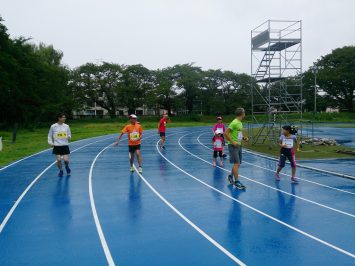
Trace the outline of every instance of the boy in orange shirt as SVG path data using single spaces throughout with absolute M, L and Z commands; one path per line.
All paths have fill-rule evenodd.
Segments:
M 133 114 L 129 116 L 129 118 L 131 123 L 127 125 L 123 128 L 121 133 L 117 140 L 114 144 L 116 146 L 118 145 L 123 135 L 126 133 L 128 134 L 128 145 L 130 156 L 130 167 L 131 165 L 130 171 L 134 173 L 134 166 L 133 168 L 134 158 L 134 154 L 136 154 L 139 166 L 138 171 L 139 173 L 143 173 L 142 166 L 142 159 L 140 151 L 142 135 L 143 134 L 143 130 L 141 126 L 137 121 L 137 116 Z

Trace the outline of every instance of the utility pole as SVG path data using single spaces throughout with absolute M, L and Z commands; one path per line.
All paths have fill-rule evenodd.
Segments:
M 314 114 L 316 114 L 317 110 L 317 80 L 318 68 L 315 64 L 312 68 L 312 72 L 314 75 Z

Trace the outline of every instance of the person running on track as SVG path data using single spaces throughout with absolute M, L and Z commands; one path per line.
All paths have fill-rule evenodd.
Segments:
M 139 165 L 138 170 L 139 173 L 143 173 L 142 164 L 142 159 L 140 151 L 141 147 L 141 141 L 143 133 L 143 130 L 141 126 L 137 121 L 137 116 L 133 114 L 129 116 L 130 122 L 131 123 L 127 125 L 123 128 L 121 133 L 114 145 L 117 146 L 119 143 L 124 134 L 127 133 L 128 135 L 128 145 L 130 157 L 130 167 L 131 165 L 130 171 L 134 173 L 134 166 L 133 168 L 134 159 L 134 155 L 136 155 L 138 162 Z
M 245 117 L 245 110 L 242 108 L 236 108 L 236 117 L 229 125 L 225 133 L 225 137 L 228 141 L 228 147 L 230 159 L 230 163 L 233 164 L 231 173 L 228 177 L 229 182 L 234 185 L 239 189 L 243 189 L 247 188 L 239 181 L 239 175 L 238 171 L 240 166 L 242 162 L 242 141 L 248 141 L 249 139 L 243 136 L 243 126 L 242 121 Z
M 66 118 L 65 114 L 61 113 L 57 115 L 57 123 L 51 125 L 48 135 L 48 144 L 53 147 L 52 153 L 56 155 L 56 163 L 59 170 L 58 176 L 63 178 L 62 161 L 62 156 L 64 161 L 66 171 L 68 176 L 70 175 L 71 171 L 69 167 L 69 156 L 70 152 L 68 144 L 71 138 L 71 133 L 70 128 L 66 123 L 65 125 Z
M 213 166 L 216 166 L 217 157 L 219 156 L 220 160 L 220 164 L 219 164 L 222 168 L 223 164 L 223 155 L 222 150 L 223 152 L 223 146 L 224 138 L 222 138 L 222 131 L 221 129 L 217 129 L 213 138 L 212 137 L 213 153 Z
M 282 133 L 278 142 L 278 143 L 281 148 L 280 153 L 280 157 L 277 170 L 275 174 L 276 181 L 280 181 L 280 176 L 279 174 L 284 166 L 285 166 L 286 159 L 288 159 L 291 165 L 292 169 L 292 174 L 291 181 L 294 183 L 298 183 L 298 181 L 296 177 L 296 162 L 294 148 L 295 143 L 296 145 L 297 151 L 300 151 L 299 143 L 296 136 L 296 132 L 290 125 L 286 125 L 282 127 Z
M 225 145 L 224 134 L 226 130 L 225 126 L 223 122 L 223 120 L 221 116 L 218 116 L 217 118 L 217 122 L 213 127 L 213 129 L 212 129 L 214 133 L 215 133 L 217 129 L 221 129 L 222 131 L 221 136 L 223 139 L 222 153 L 223 157 L 224 158 L 228 155 L 224 154 L 224 149 Z
M 162 118 L 160 120 L 158 124 L 158 132 L 160 136 L 161 140 L 160 141 L 160 147 L 161 149 L 165 149 L 165 145 L 166 135 L 166 124 L 171 121 L 168 115 L 166 114 L 164 114 Z

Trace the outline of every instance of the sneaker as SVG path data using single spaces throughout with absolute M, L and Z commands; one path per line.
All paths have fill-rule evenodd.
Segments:
M 142 167 L 139 167 L 138 170 L 139 173 L 143 173 L 143 171 Z
M 232 175 L 228 175 L 228 180 L 230 184 L 233 184 L 234 183 L 233 176 Z
M 162 149 L 165 150 L 166 149 L 165 146 L 162 146 Z
M 60 170 L 58 174 L 58 177 L 63 177 L 63 170 Z
M 245 190 L 246 188 L 239 180 L 235 182 L 234 181 L 234 185 L 237 186 L 235 187 L 241 190 Z
M 220 166 L 223 167 L 224 166 L 223 161 L 220 161 Z
M 70 166 L 65 166 L 65 168 L 68 176 L 69 174 L 70 176 L 71 170 L 69 167 Z
M 227 154 L 223 154 L 222 157 L 225 158 L 227 157 Z
M 133 166 L 132 167 L 131 165 L 130 172 L 134 172 L 135 170 Z
M 291 182 L 294 183 L 298 183 L 298 179 L 295 177 L 291 177 Z
M 280 181 L 281 179 L 279 174 L 277 173 L 275 173 L 275 179 L 276 181 Z

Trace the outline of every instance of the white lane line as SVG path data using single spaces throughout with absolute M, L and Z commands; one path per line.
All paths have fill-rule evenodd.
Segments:
M 278 219 L 245 203 L 219 190 L 203 181 L 189 173 L 184 170 L 172 162 L 161 153 L 158 148 L 158 142 L 156 146 L 158 152 L 166 161 L 185 174 L 189 176 L 198 182 L 213 190 L 222 195 L 258 213 L 282 225 L 314 240 L 335 250 L 353 258 L 355 258 L 355 254 L 353 254 L 350 252 L 345 250 L 325 241 L 318 238 L 297 228 Z
M 323 173 L 337 176 L 353 180 L 355 180 L 355 176 L 353 176 L 337 172 L 335 172 L 318 168 L 304 165 L 300 164 L 297 164 L 297 166 L 303 168 Z M 252 154 L 256 156 L 262 157 L 270 160 L 279 161 L 275 158 L 271 157 L 258 153 L 248 150 L 250 149 L 245 149 L 245 152 Z
M 27 193 L 33 186 L 42 176 L 45 172 L 51 168 L 56 162 L 55 160 L 53 163 L 52 163 L 39 174 L 26 188 L 15 202 L 5 217 L 0 225 L 0 234 L 1 234 L 7 223 L 18 206 Z M 83 148 L 96 143 L 99 142 L 112 138 L 112 137 L 103 139 L 87 144 L 76 149 L 71 152 L 73 153 L 79 150 L 83 149 Z
M 285 191 L 268 185 L 258 181 L 254 180 L 243 175 L 239 174 L 239 176 L 250 181 L 258 184 L 271 189 L 282 193 L 299 199 L 316 205 L 333 211 L 335 212 L 355 218 L 355 215 L 344 211 L 339 210 L 335 208 L 319 203 L 291 193 Z M 181 145 L 181 139 L 186 136 L 192 134 L 190 133 L 179 138 L 178 143 L 181 148 L 186 152 L 200 160 L 204 162 L 213 166 L 213 164 L 206 160 L 192 153 L 186 149 Z M 217 166 L 215 167 L 217 167 L 229 173 L 231 171 L 223 167 Z
M 355 193 L 345 190 L 336 188 L 331 186 L 326 185 L 313 181 L 299 177 L 297 178 L 301 180 L 310 183 L 320 186 L 330 189 L 345 193 L 355 195 Z M 244 163 L 260 168 L 274 173 L 276 171 L 265 167 L 264 167 L 248 162 L 244 160 L 243 161 Z M 213 150 L 207 146 L 200 141 L 200 137 L 205 134 L 207 132 L 200 134 L 197 139 L 198 143 L 208 149 Z M 286 176 L 291 177 L 291 175 L 284 173 L 281 172 L 280 174 Z
M 113 145 L 111 144 L 102 149 L 98 154 L 97 154 L 92 163 L 90 168 L 88 180 L 89 188 L 89 193 L 90 203 L 94 220 L 98 233 L 102 247 L 103 248 L 108 265 L 113 266 L 115 265 L 114 261 L 111 254 L 110 250 L 108 246 L 101 226 L 98 216 L 94 199 L 92 184 L 92 179 L 93 169 L 96 162 L 99 156 L 106 150 Z
M 1 168 L 0 167 L 0 171 L 2 171 L 12 166 L 17 164 L 22 161 L 26 160 L 40 154 L 45 152 L 48 151 L 53 150 L 50 148 L 33 154 L 25 157 L 16 161 L 13 162 Z M 84 141 L 87 140 L 91 140 L 97 138 L 104 137 L 105 135 L 101 136 L 97 136 L 97 137 L 83 139 L 71 142 L 71 144 Z M 108 134 L 111 135 L 115 135 L 113 134 Z
M 110 144 L 103 149 L 97 154 L 92 163 L 90 167 L 89 175 L 88 176 L 88 180 L 89 196 L 91 208 L 95 224 L 100 240 L 108 265 L 113 266 L 115 265 L 115 263 L 112 256 L 109 248 L 104 234 L 102 228 L 98 215 L 94 198 L 93 187 L 92 183 L 93 175 L 93 171 L 95 164 L 97 160 L 103 152 L 113 145 L 114 144 Z M 143 140 L 151 137 L 158 136 L 154 134 L 153 134 L 151 135 L 141 139 Z
M 170 208 L 181 218 L 193 228 L 210 242 L 238 265 L 245 266 L 246 264 L 240 260 L 231 253 L 205 232 L 190 220 L 183 214 L 177 209 L 166 199 L 145 179 L 143 175 L 138 172 L 138 170 L 134 164 L 134 166 L 135 170 L 139 176 L 152 191 Z

